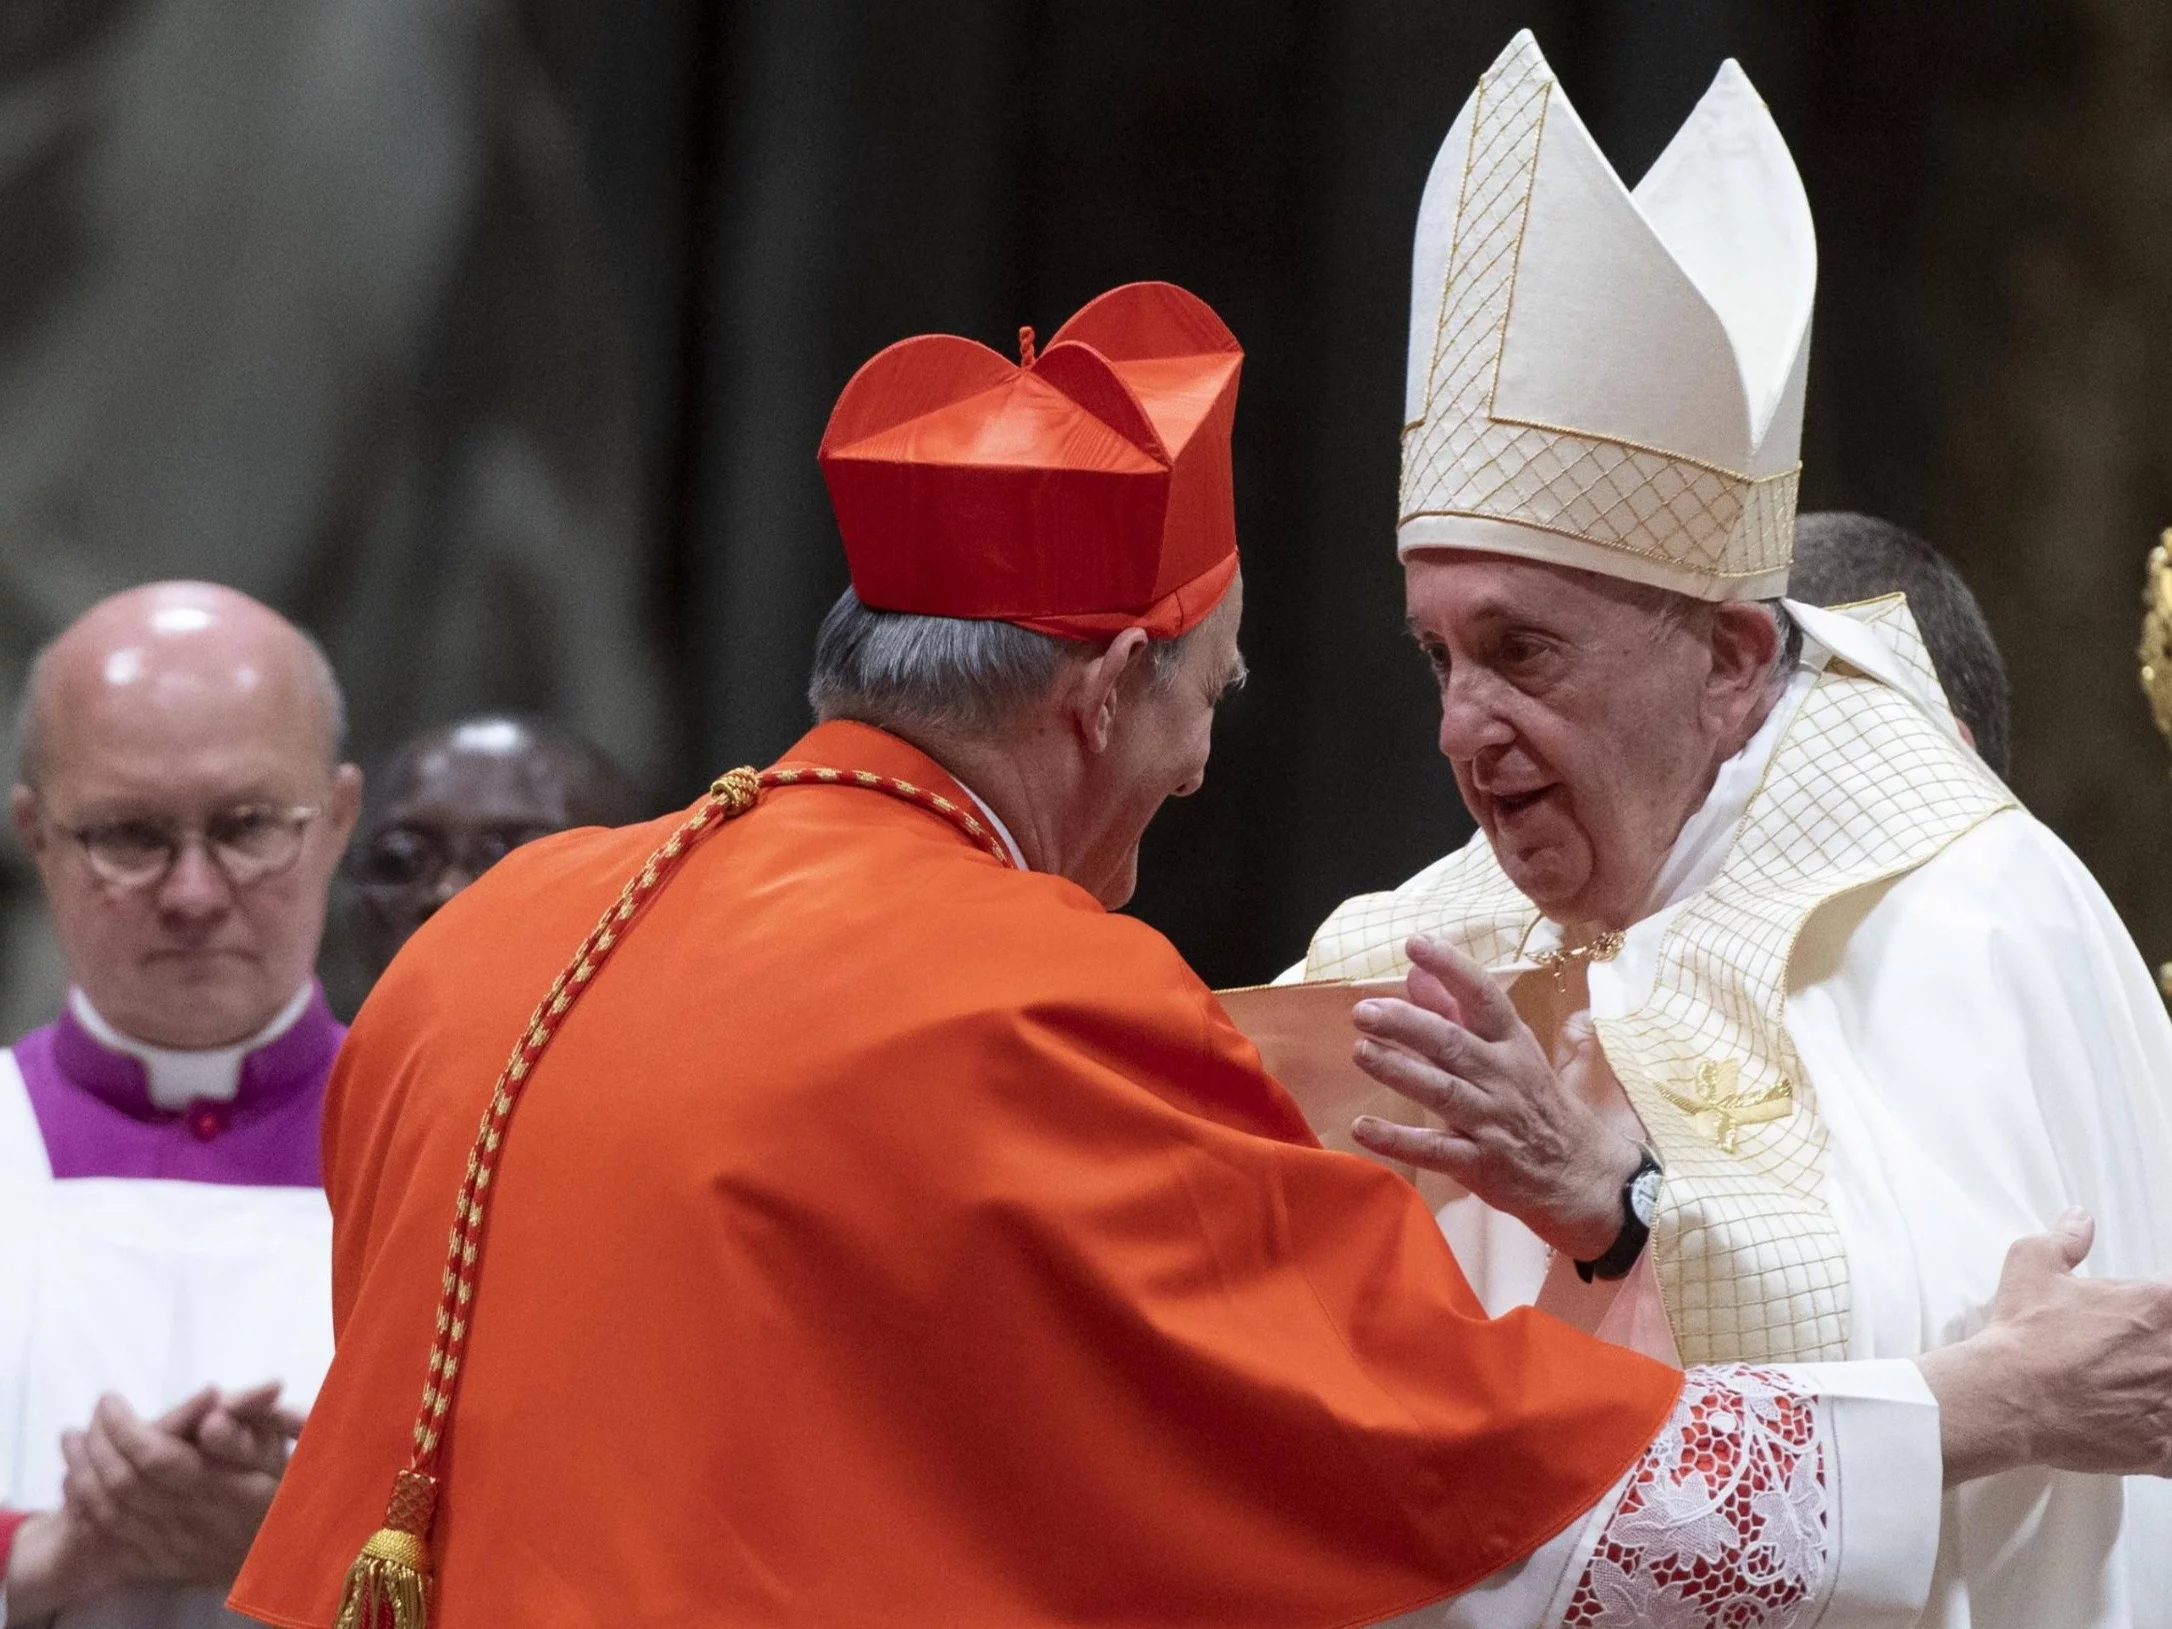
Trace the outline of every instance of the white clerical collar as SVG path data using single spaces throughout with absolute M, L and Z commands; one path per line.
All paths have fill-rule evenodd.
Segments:
M 991 806 L 970 787 L 953 775 L 952 779 L 967 796 L 992 827 L 1002 842 L 1016 867 L 1021 871 L 1030 870 L 1019 847 L 1004 823 Z
M 1818 676 L 1825 654 L 1821 652 L 1797 667 L 1778 701 L 1744 747 L 1720 766 L 1706 800 L 1684 824 L 1657 875 L 1639 920 L 1662 911 L 1700 891 L 1716 878 L 1732 846 L 1741 821 L 1762 782 L 1786 728 Z
M 1852 617 L 1789 600 L 1786 607 L 1804 634 L 1800 661 L 1783 696 L 1743 750 L 1723 764 L 1703 805 L 1684 825 L 1657 876 L 1640 921 L 1669 909 L 1703 889 L 1717 877 L 1748 807 L 1760 786 L 1787 726 L 1820 673 L 1836 656 L 1910 698 L 1943 733 L 1960 744 L 1959 728 L 1942 695 L 1927 687 L 1930 681 L 1903 662 L 1873 627 Z
M 230 1102 L 238 1096 L 243 1063 L 251 1053 L 271 1043 L 293 1026 L 309 1007 L 315 986 L 307 981 L 263 1029 L 240 1042 L 225 1047 L 191 1050 L 158 1047 L 119 1032 L 97 1012 L 81 989 L 72 986 L 67 997 L 76 1020 L 103 1046 L 136 1059 L 144 1066 L 149 1098 L 161 1109 L 176 1113 L 198 1100 Z

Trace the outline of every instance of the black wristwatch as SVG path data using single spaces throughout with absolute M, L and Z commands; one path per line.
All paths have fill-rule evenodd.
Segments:
M 1622 1187 L 1623 1226 L 1611 1246 L 1601 1256 L 1589 1261 L 1575 1260 L 1575 1269 L 1583 1282 L 1619 1280 L 1629 1272 L 1647 1243 L 1663 1176 L 1662 1165 L 1649 1147 L 1643 1147 L 1639 1163 Z

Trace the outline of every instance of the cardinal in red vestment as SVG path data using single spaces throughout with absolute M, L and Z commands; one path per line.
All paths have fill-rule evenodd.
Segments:
M 1229 443 L 1241 353 L 1212 311 L 1178 288 L 1141 283 L 1105 294 L 1021 362 L 946 335 L 905 341 L 873 358 L 843 392 L 821 450 L 853 575 L 816 653 L 817 726 L 768 771 L 729 774 L 691 811 L 644 827 L 566 833 L 514 853 L 421 929 L 364 1006 L 329 1089 L 324 1165 L 336 1222 L 337 1358 L 232 1604 L 274 1625 L 359 1626 L 1228 1624 L 1293 1629 L 1377 1622 L 1447 1600 L 1588 1524 L 1675 1413 L 1683 1375 L 1528 1311 L 1487 1319 L 1414 1189 L 1381 1165 L 1323 1148 L 1216 1001 L 1159 933 L 1125 915 L 1139 836 L 1160 801 L 1199 784 L 1215 697 L 1241 673 Z

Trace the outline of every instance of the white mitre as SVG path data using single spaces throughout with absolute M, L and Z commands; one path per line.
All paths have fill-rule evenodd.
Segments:
M 1789 153 L 1763 102 L 1732 59 L 1635 191 L 1623 188 L 1525 30 L 1484 75 L 1447 136 L 1426 187 L 1417 224 L 1398 553 L 1461 548 L 1529 557 L 1645 583 L 1711 601 L 1783 594 L 1791 551 L 1816 254 L 1808 202 Z

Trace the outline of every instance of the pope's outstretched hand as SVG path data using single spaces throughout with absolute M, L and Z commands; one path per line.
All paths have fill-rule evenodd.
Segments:
M 1352 1134 L 1363 1146 L 1390 1158 L 1447 1175 L 1493 1207 L 1520 1218 L 1547 1244 L 1585 1261 L 1607 1251 L 1623 1226 L 1622 1189 L 1639 1165 L 1641 1148 L 1563 1085 L 1540 1043 L 1491 976 L 1473 960 L 1445 946 L 1413 938 L 1406 999 L 1381 998 L 1360 1002 L 1353 1013 L 1361 1035 L 1355 1061 L 1372 1077 L 1441 1116 L 1447 1129 L 1406 1126 L 1367 1116 L 1355 1121 Z

